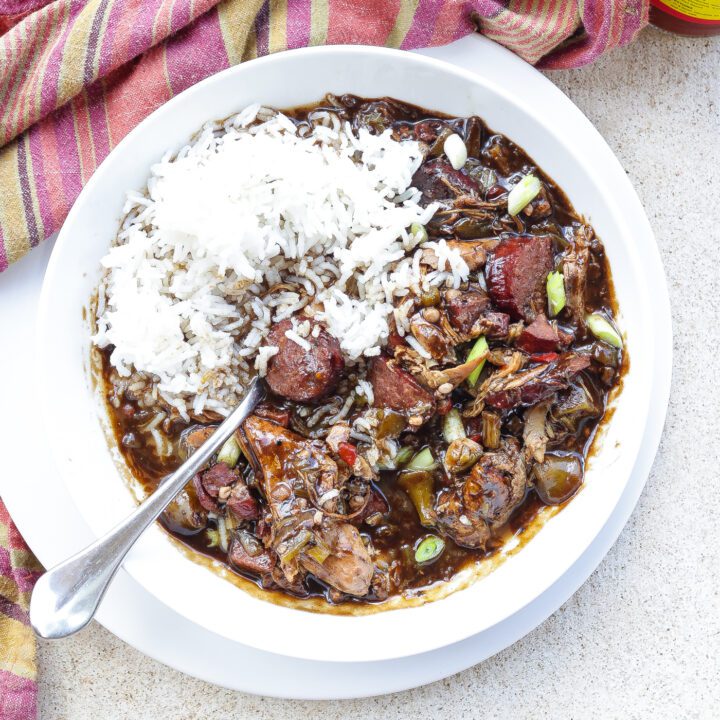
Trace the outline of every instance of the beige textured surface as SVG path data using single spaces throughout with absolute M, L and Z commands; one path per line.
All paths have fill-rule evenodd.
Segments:
M 583 109 L 617 154 L 645 204 L 658 239 L 669 282 L 674 323 L 675 359 L 672 397 L 662 445 L 641 501 L 617 544 L 591 578 L 564 607 L 523 640 L 483 664 L 451 678 L 417 690 L 369 700 L 325 703 L 276 701 L 229 692 L 186 677 L 137 653 L 96 624 L 76 639 L 40 646 L 40 717 L 44 720 L 189 720 L 213 718 L 317 718 L 504 718 L 531 719 L 601 718 L 685 720 L 720 717 L 720 526 L 718 508 L 720 395 L 718 391 L 720 327 L 720 117 L 720 40 L 683 40 L 648 29 L 634 46 L 617 52 L 588 69 L 553 74 L 552 79 Z

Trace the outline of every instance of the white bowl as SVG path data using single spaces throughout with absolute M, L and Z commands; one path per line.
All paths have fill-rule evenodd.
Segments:
M 111 153 L 85 187 L 64 224 L 49 265 L 40 302 L 37 355 L 42 411 L 59 471 L 80 512 L 97 535 L 109 530 L 133 508 L 133 500 L 117 468 L 118 452 L 108 447 L 101 421 L 104 415 L 91 383 L 87 305 L 100 277 L 99 262 L 118 229 L 126 189 L 143 189 L 150 166 L 169 148 L 179 148 L 207 120 L 225 117 L 255 101 L 282 108 L 317 101 L 327 92 L 348 92 L 367 97 L 387 95 L 453 115 L 480 115 L 491 127 L 515 140 L 565 191 L 577 210 L 588 217 L 606 246 L 621 311 L 619 324 L 626 336 L 631 362 L 615 411 L 588 467 L 585 487 L 562 512 L 551 519 L 524 548 L 469 587 L 431 604 L 356 617 L 308 613 L 259 600 L 186 557 L 157 526 L 146 532 L 126 560 L 125 568 L 143 587 L 175 611 L 216 634 L 269 652 L 322 661 L 372 661 L 402 657 L 448 645 L 491 627 L 533 601 L 579 558 L 611 515 L 628 480 L 637 455 L 648 414 L 655 342 L 650 331 L 652 304 L 641 258 L 634 247 L 631 220 L 617 212 L 608 160 L 587 159 L 569 136 L 560 137 L 543 120 L 542 108 L 530 107 L 504 91 L 501 78 L 480 77 L 433 59 L 385 49 L 341 46 L 299 50 L 267 57 L 227 70 L 200 83 L 165 104 L 131 132 Z

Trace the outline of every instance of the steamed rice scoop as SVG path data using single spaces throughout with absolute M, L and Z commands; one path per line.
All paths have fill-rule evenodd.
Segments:
M 110 360 L 120 377 L 143 376 L 156 394 L 185 417 L 211 410 L 225 416 L 236 402 L 238 389 L 255 372 L 265 375 L 268 361 L 278 350 L 265 340 L 273 325 L 291 319 L 285 337 L 302 347 L 313 341 L 307 316 L 321 323 L 339 343 L 346 364 L 379 354 L 392 329 L 404 336 L 409 326 L 403 297 L 441 284 L 456 288 L 469 276 L 468 264 L 442 240 L 428 242 L 424 232 L 410 233 L 409 227 L 426 224 L 438 208 L 435 204 L 420 206 L 421 193 L 410 184 L 424 157 L 416 140 L 395 140 L 390 129 L 376 136 L 363 129 L 356 131 L 332 113 L 317 113 L 312 125 L 297 127 L 287 116 L 255 105 L 222 123 L 208 123 L 192 144 L 154 165 L 144 194 L 129 192 L 124 225 L 102 263 L 107 272 L 100 289 L 95 342 L 99 347 L 114 346 Z M 438 271 L 420 274 L 420 258 L 429 249 L 439 258 Z

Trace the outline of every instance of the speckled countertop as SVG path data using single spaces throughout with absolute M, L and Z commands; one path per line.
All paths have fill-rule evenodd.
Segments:
M 293 720 L 303 718 L 485 718 L 673 720 L 720 717 L 720 514 L 717 501 L 720 477 L 720 393 L 717 388 L 720 375 L 720 225 L 720 38 L 694 40 L 674 37 L 649 28 L 632 47 L 616 51 L 591 67 L 550 76 L 590 118 L 618 156 L 645 205 L 657 237 L 668 280 L 673 313 L 675 359 L 670 406 L 661 447 L 640 502 L 615 547 L 576 595 L 535 631 L 492 659 L 446 680 L 416 690 L 379 698 L 340 702 L 298 702 L 267 699 L 224 690 L 183 675 L 141 655 L 96 624 L 73 640 L 40 644 L 40 720 L 194 720 L 244 718 Z

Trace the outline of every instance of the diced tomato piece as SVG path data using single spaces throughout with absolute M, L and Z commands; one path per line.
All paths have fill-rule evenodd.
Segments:
M 540 362 L 544 363 L 547 362 L 552 362 L 558 359 L 559 355 L 553 352 L 546 353 L 541 353 L 531 354 L 530 359 L 534 362 Z
M 340 442 L 338 446 L 338 455 L 348 466 L 353 467 L 357 458 L 357 449 L 353 444 L 346 442 Z

